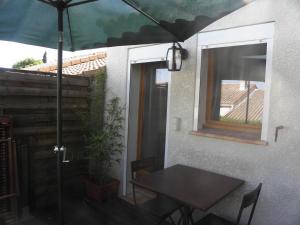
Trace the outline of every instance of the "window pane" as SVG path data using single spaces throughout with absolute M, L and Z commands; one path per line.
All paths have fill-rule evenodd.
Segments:
M 167 84 L 170 80 L 170 72 L 166 69 L 156 69 L 156 84 L 158 85 L 162 85 Z
M 213 120 L 242 124 L 253 124 L 257 125 L 261 124 L 264 98 L 265 78 L 266 56 L 266 44 L 260 44 L 258 45 L 239 46 L 235 47 L 221 48 L 209 50 L 209 71 L 208 76 L 212 76 L 212 79 L 208 79 L 211 86 L 208 90 L 213 91 L 207 96 L 211 95 L 209 106 L 211 107 L 209 118 Z

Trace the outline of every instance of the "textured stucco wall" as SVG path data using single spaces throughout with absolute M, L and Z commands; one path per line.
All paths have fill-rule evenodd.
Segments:
M 256 186 L 259 182 L 263 182 L 263 188 L 252 225 L 296 225 L 300 224 L 299 208 L 300 204 L 300 153 L 299 149 L 300 139 L 300 109 L 299 105 L 300 91 L 300 4 L 300 0 L 256 0 L 255 2 L 229 15 L 206 28 L 205 31 L 210 31 L 274 21 L 275 25 L 270 110 L 268 132 L 268 146 L 262 146 L 238 143 L 190 135 L 193 125 L 193 114 L 196 71 L 196 48 L 197 38 L 192 36 L 184 45 L 189 51 L 189 58 L 184 63 L 182 72 L 172 73 L 170 112 L 170 120 L 176 117 L 181 118 L 181 131 L 175 131 L 170 126 L 169 133 L 168 166 L 179 163 L 201 168 L 244 179 L 247 183 L 211 210 L 228 218 L 235 218 L 240 204 L 242 194 Z M 127 48 L 109 48 L 108 53 L 108 85 L 116 94 L 120 95 L 125 103 L 126 97 Z M 280 131 L 278 142 L 273 142 L 275 129 L 279 125 L 284 125 L 284 130 Z M 115 175 L 121 175 L 121 168 L 116 168 Z
M 253 224 L 260 225 L 295 225 L 300 224 L 300 216 L 299 212 L 300 200 L 299 192 L 300 188 L 300 153 L 299 149 L 300 125 L 300 109 L 299 105 L 300 87 L 300 63 L 298 63 L 300 59 L 300 0 L 259 0 L 239 10 L 209 26 L 205 31 L 210 31 L 248 25 L 275 21 L 275 27 L 273 57 L 273 66 L 268 134 L 269 146 L 261 146 L 237 143 L 195 136 L 188 134 L 192 130 L 194 101 L 195 75 L 194 63 L 196 43 L 190 40 L 185 44 L 190 48 L 191 55 L 183 71 L 172 75 L 171 107 L 171 119 L 179 116 L 182 120 L 182 130 L 177 132 L 170 129 L 168 165 L 180 163 L 202 168 L 244 179 L 246 183 L 240 190 L 235 192 L 212 210 L 227 217 L 235 218 L 240 204 L 242 194 L 256 186 L 259 182 L 263 182 L 263 188 L 254 219 Z M 277 125 L 282 125 L 286 128 L 280 132 L 278 142 L 274 143 L 274 133 Z

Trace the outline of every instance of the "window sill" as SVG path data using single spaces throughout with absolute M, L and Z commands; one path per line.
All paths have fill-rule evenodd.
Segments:
M 196 131 L 192 131 L 191 133 L 192 135 L 205 137 L 218 139 L 236 142 L 250 144 L 261 145 L 265 145 L 269 144 L 265 141 L 260 140 L 260 134 L 256 133 L 246 132 L 230 131 L 222 129 L 210 128 L 203 128 L 203 129 Z

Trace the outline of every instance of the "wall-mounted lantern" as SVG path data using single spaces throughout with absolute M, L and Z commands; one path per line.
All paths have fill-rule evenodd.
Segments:
M 180 71 L 182 66 L 182 60 L 186 59 L 188 55 L 188 51 L 187 50 L 182 48 L 182 47 L 178 42 L 176 43 L 174 42 L 172 47 L 168 49 L 166 59 L 167 67 L 169 71 Z

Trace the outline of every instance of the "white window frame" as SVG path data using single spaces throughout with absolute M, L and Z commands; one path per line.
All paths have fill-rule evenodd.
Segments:
M 198 115 L 207 110 L 203 110 L 200 113 L 199 107 L 205 107 L 206 97 L 200 96 L 202 92 L 201 87 L 205 83 L 200 82 L 206 82 L 205 76 L 201 75 L 201 71 L 204 71 L 201 67 L 203 51 L 209 49 L 224 47 L 239 46 L 245 45 L 267 43 L 266 64 L 265 85 L 264 106 L 262 122 L 261 141 L 267 141 L 268 126 L 269 120 L 270 96 L 272 68 L 273 43 L 274 29 L 274 23 L 272 22 L 270 23 L 260 24 L 213 31 L 206 32 L 202 32 L 198 34 L 197 52 L 197 63 L 196 78 L 195 97 L 194 112 L 193 127 L 193 131 L 198 131 L 204 123 L 203 119 L 203 115 Z

